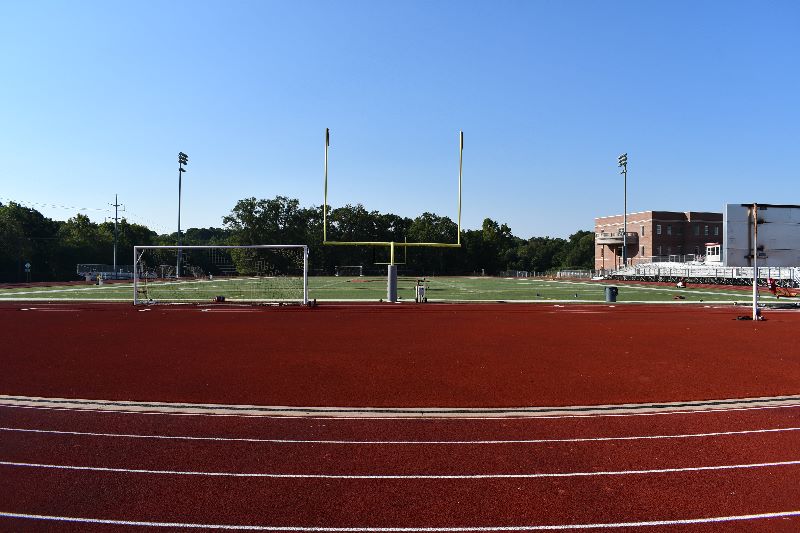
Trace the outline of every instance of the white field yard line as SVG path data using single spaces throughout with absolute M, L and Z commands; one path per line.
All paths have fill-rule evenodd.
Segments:
M 589 300 L 581 299 L 550 299 L 546 298 L 538 299 L 513 299 L 509 298 L 487 299 L 481 299 L 461 298 L 456 297 L 445 299 L 438 299 L 428 298 L 428 303 L 489 303 L 528 304 L 596 304 L 601 305 L 605 303 L 602 299 Z M 624 306 L 630 304 L 663 305 L 686 305 L 693 306 L 713 304 L 725 304 L 729 306 L 733 305 L 734 300 L 705 300 L 701 302 L 693 300 L 674 300 L 664 301 L 642 300 L 624 300 L 607 307 Z M 330 300 L 343 302 L 355 300 L 341 300 Z M 746 300 L 739 300 L 745 303 Z
M 0 406 L 26 408 L 50 408 L 54 409 L 123 412 L 226 415 L 257 415 L 334 418 L 338 417 L 363 418 L 379 417 L 388 418 L 496 418 L 500 419 L 533 417 L 546 418 L 619 415 L 624 416 L 678 412 L 701 412 L 727 410 L 800 406 L 800 395 L 696 401 L 631 404 L 617 404 L 586 406 L 488 408 L 430 407 L 302 407 L 152 402 L 52 398 L 0 395 Z
M 0 297 L 8 297 L 20 295 L 50 294 L 55 293 L 81 292 L 90 291 L 113 290 L 126 290 L 131 291 L 134 285 L 130 284 L 116 284 L 114 285 L 95 286 L 71 288 L 49 289 L 44 289 L 29 291 L 22 291 L 4 292 L 0 293 Z
M 552 439 L 465 440 L 448 440 L 444 441 L 422 440 L 349 440 L 301 439 L 273 439 L 242 437 L 226 437 L 171 435 L 137 434 L 52 430 L 28 428 L 0 427 L 0 432 L 10 432 L 35 434 L 130 439 L 224 442 L 239 442 L 261 444 L 302 444 L 391 446 L 404 445 L 438 446 L 467 445 L 549 444 L 606 442 L 623 441 L 639 441 L 673 439 L 709 438 L 793 432 L 800 431 L 800 427 L 774 428 L 703 433 L 606 437 L 583 437 Z
M 571 288 L 567 285 L 578 285 L 587 286 L 597 290 L 605 286 L 594 282 L 561 281 L 555 280 L 537 280 L 533 282 L 528 281 L 521 283 L 511 278 L 503 279 L 517 286 L 513 288 L 467 288 L 459 286 L 457 282 L 447 283 L 440 280 L 435 281 L 459 293 L 484 293 L 488 291 L 495 293 L 529 293 L 533 290 L 554 290 L 554 284 L 557 291 L 569 292 Z M 662 292 L 696 294 L 701 294 L 746 300 L 748 294 L 744 291 L 712 291 L 673 289 L 666 287 L 651 287 L 639 285 L 626 284 L 621 286 L 631 289 Z M 597 296 L 598 299 L 603 300 L 602 290 Z M 497 301 L 493 300 L 475 300 L 478 301 Z
M 65 303 L 78 304 L 87 304 L 99 302 L 131 302 L 133 297 L 129 295 L 125 297 L 115 297 L 107 298 L 93 297 L 85 299 L 70 299 L 66 297 L 60 298 L 48 297 L 50 298 L 40 297 L 17 298 L 15 297 L 0 297 L 0 300 L 11 302 L 53 302 L 60 301 Z
M 133 283 L 126 283 L 122 284 L 112 284 L 100 286 L 95 285 L 84 287 L 76 287 L 54 288 L 30 290 L 16 290 L 12 289 L 8 292 L 0 292 L 0 298 L 21 295 L 27 295 L 78 292 L 85 291 L 118 290 L 124 290 L 131 291 L 133 288 Z M 155 282 L 146 282 L 141 279 L 139 283 L 143 288 L 146 284 L 151 286 L 160 287 L 176 285 L 189 286 L 196 284 L 204 284 L 221 282 L 239 282 L 243 284 L 253 284 L 253 280 L 277 279 L 273 276 L 266 276 L 258 278 L 222 278 L 211 280 L 198 280 Z
M 54 470 L 101 472 L 133 474 L 214 477 L 243 478 L 294 479 L 336 479 L 359 480 L 471 480 L 494 479 L 533 479 L 644 475 L 652 475 L 709 471 L 742 470 L 768 468 L 788 467 L 800 465 L 800 460 L 786 461 L 664 468 L 609 471 L 537 472 L 531 473 L 455 474 L 359 474 L 248 472 L 204 471 L 191 471 L 92 466 L 0 461 L 0 466 L 15 468 L 26 468 Z
M 738 291 L 722 290 L 716 291 L 685 289 L 681 289 L 666 287 L 655 287 L 632 284 L 624 283 L 626 284 L 619 284 L 619 288 L 629 288 L 648 291 L 677 293 L 678 292 L 690 294 L 706 294 L 718 296 L 740 296 L 744 299 L 747 299 L 748 291 Z M 603 287 L 608 285 L 600 285 L 595 282 L 561 281 L 547 281 L 543 283 L 551 283 L 577 285 L 590 285 L 596 287 Z
M 800 516 L 800 510 L 740 515 L 630 522 L 567 524 L 501 526 L 497 525 L 442 527 L 385 527 L 365 526 L 343 527 L 313 526 L 283 526 L 191 523 L 181 522 L 160 522 L 47 515 L 16 513 L 0 511 L 0 517 L 61 522 L 180 529 L 243 530 L 256 531 L 288 531 L 342 533 L 366 532 L 371 533 L 464 533 L 474 531 L 484 532 L 499 531 L 553 531 L 599 529 L 613 529 L 643 527 L 655 527 L 734 522 L 786 518 Z

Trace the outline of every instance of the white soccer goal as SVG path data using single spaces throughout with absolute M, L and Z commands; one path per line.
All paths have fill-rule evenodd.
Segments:
M 359 265 L 354 265 L 352 266 L 335 266 L 335 270 L 334 275 L 338 277 L 341 276 L 346 276 L 350 277 L 354 276 L 363 277 L 363 266 Z
M 251 245 L 241 246 L 134 246 L 133 304 L 152 303 L 190 303 L 218 301 L 264 303 L 308 303 L 308 247 L 304 245 Z

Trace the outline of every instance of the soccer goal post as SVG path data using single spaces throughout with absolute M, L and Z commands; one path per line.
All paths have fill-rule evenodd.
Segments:
M 335 266 L 334 274 L 336 277 L 345 276 L 354 276 L 363 277 L 363 265 L 353 265 L 351 266 Z
M 170 303 L 197 303 L 217 301 L 259 303 L 308 303 L 308 247 L 304 245 L 191 246 L 134 246 L 133 304 Z

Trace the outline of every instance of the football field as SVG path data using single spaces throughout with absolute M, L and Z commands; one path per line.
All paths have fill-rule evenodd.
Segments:
M 611 283 L 586 280 L 559 280 L 539 278 L 454 277 L 430 277 L 423 280 L 427 287 L 428 302 L 489 302 L 506 301 L 529 302 L 604 302 L 605 289 Z M 150 291 L 142 299 L 180 301 L 211 302 L 217 295 L 224 294 L 229 302 L 255 300 L 261 298 L 282 300 L 299 299 L 302 291 L 302 279 L 285 277 L 267 278 L 233 277 L 229 278 L 173 280 L 151 282 L 140 285 Z M 108 282 L 102 285 L 92 284 L 45 284 L 0 288 L 0 301 L 132 301 L 133 287 L 131 282 Z M 692 286 L 680 290 L 669 284 L 628 283 L 615 285 L 619 288 L 618 302 L 663 302 L 744 303 L 751 299 L 751 294 L 747 288 Z M 348 277 L 309 277 L 309 298 L 321 301 L 378 301 L 386 298 L 386 278 L 378 276 Z M 417 283 L 424 278 L 400 277 L 398 290 L 400 301 L 413 301 Z M 763 292 L 762 298 L 768 301 L 775 298 Z

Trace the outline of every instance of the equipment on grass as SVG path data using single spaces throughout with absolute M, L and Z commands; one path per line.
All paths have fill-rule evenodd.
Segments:
M 418 303 L 427 303 L 428 279 L 417 279 L 415 287 L 415 301 Z
M 308 303 L 308 247 L 304 245 L 197 246 L 196 246 L 134 246 L 134 304 L 148 303 L 185 303 L 218 301 L 264 303 Z M 176 272 L 177 257 L 180 253 L 182 271 Z

